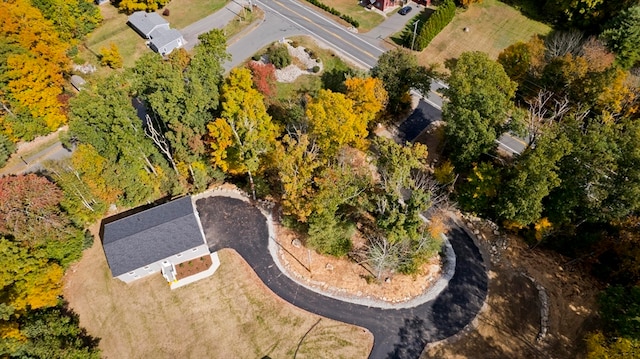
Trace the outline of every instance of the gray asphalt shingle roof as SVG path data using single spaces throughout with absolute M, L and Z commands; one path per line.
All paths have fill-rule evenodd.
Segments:
M 198 246 L 205 243 L 190 197 L 187 196 L 109 223 L 104 225 L 103 234 L 103 245 L 108 263 L 114 277 L 121 275 Z
M 178 30 L 174 29 L 159 29 L 152 32 L 151 35 L 151 41 L 157 49 L 161 49 L 176 40 L 182 38 L 182 34 Z
M 147 13 L 143 11 L 134 12 L 134 13 L 128 17 L 128 22 L 140 32 L 148 38 L 152 32 L 156 29 L 160 27 L 169 27 L 169 23 L 158 14 L 154 12 Z

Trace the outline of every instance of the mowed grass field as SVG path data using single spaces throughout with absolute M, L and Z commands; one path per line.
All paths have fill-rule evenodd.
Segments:
M 527 41 L 533 36 L 537 34 L 545 35 L 552 30 L 548 25 L 529 19 L 513 8 L 496 0 L 484 0 L 481 4 L 472 4 L 468 10 L 458 12 L 452 21 L 429 45 L 425 50 L 418 54 L 419 62 L 424 65 L 439 63 L 443 66 L 446 60 L 458 58 L 464 51 L 481 51 L 486 53 L 495 60 L 503 49 L 519 41 Z M 469 32 L 464 32 L 465 27 L 469 28 Z
M 357 0 L 320 0 L 324 3 L 329 6 L 333 7 L 342 13 L 350 16 L 359 22 L 358 33 L 366 32 L 377 26 L 385 20 L 384 16 L 374 11 L 367 9 L 359 4 Z
M 102 24 L 90 34 L 87 37 L 86 44 L 91 51 L 95 54 L 99 54 L 101 48 L 109 47 L 112 42 L 116 44 L 123 59 L 123 65 L 130 68 L 135 62 L 145 51 L 149 51 L 145 44 L 145 40 L 127 25 L 127 15 L 123 13 L 119 13 L 117 8 L 108 3 L 100 7 L 103 18 Z
M 81 324 L 90 334 L 101 338 L 100 346 L 106 358 L 292 358 L 297 349 L 297 358 L 367 358 L 373 343 L 372 335 L 363 329 L 317 316 L 296 308 L 277 297 L 264 285 L 241 257 L 231 250 L 220 251 L 221 266 L 213 276 L 172 291 L 162 276 L 157 274 L 128 285 L 111 277 L 101 244 L 97 239 L 92 248 L 85 252 L 81 261 L 69 270 L 65 278 L 64 295 L 70 307 L 79 314 Z
M 93 53 L 98 54 L 101 48 L 109 46 L 112 42 L 117 45 L 123 60 L 124 67 L 130 67 L 134 65 L 135 61 L 146 51 L 150 51 L 145 44 L 145 40 L 126 24 L 128 15 L 119 12 L 117 8 L 110 4 L 99 6 L 103 17 L 103 23 L 87 37 L 86 44 Z M 226 4 L 227 0 L 173 0 L 165 7 L 170 10 L 170 16 L 164 18 L 169 21 L 171 27 L 179 29 L 205 17 L 218 10 Z

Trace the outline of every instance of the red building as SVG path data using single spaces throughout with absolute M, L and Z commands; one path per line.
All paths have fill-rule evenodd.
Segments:
M 393 0 L 368 0 L 373 6 L 382 11 L 385 11 L 387 8 L 395 6 L 395 1 Z

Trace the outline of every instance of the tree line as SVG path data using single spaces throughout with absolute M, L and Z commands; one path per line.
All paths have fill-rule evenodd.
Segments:
M 4 164 L 5 160 L 15 151 L 14 143 L 20 140 L 28 141 L 39 135 L 47 134 L 67 123 L 67 116 L 69 95 L 64 93 L 63 86 L 70 64 L 69 57 L 76 55 L 79 42 L 100 23 L 101 17 L 98 9 L 92 3 L 85 0 L 64 1 L 60 0 L 12 0 L 0 2 L 0 164 Z
M 415 57 L 401 50 L 385 55 L 371 76 L 357 73 L 343 80 L 343 92 L 324 89 L 283 103 L 264 97 L 274 90 L 259 76 L 269 76 L 258 64 L 234 70 L 224 79 L 222 65 L 227 56 L 225 38 L 219 30 L 200 36 L 200 43 L 191 55 L 182 50 L 172 53 L 166 61 L 156 54 L 146 54 L 123 74 L 113 74 L 71 100 L 68 143 L 78 146 L 70 160 L 50 166 L 52 175 L 65 191 L 67 210 L 80 220 L 88 222 L 101 216 L 109 205 L 128 206 L 170 195 L 202 191 L 212 184 L 227 180 L 244 185 L 253 198 L 269 196 L 281 202 L 285 222 L 308 236 L 308 245 L 322 253 L 343 256 L 351 252 L 351 236 L 356 225 L 366 224 L 372 241 L 362 260 L 367 262 L 373 254 L 374 240 L 393 250 L 396 256 L 379 265 L 379 274 L 397 271 L 412 273 L 418 271 L 421 264 L 437 252 L 439 237 L 431 234 L 419 214 L 431 206 L 429 195 L 438 189 L 424 180 L 426 147 L 418 145 L 409 147 L 381 140 L 371 141 L 370 131 L 385 112 L 395 110 L 399 104 L 390 101 L 405 101 L 411 87 L 429 88 L 431 71 L 418 66 Z M 411 195 L 402 195 L 401 188 L 412 189 Z M 378 216 L 394 218 L 377 221 Z
M 505 49 L 495 62 L 482 53 L 465 53 L 451 65 L 443 117 L 446 123 L 444 152 L 449 161 L 441 169 L 458 175 L 453 196 L 462 209 L 498 221 L 506 228 L 522 235 L 533 245 L 541 244 L 580 260 L 609 287 L 602 296 L 603 331 L 588 336 L 589 356 L 594 358 L 619 357 L 638 352 L 638 332 L 631 322 L 638 311 L 622 309 L 635 307 L 640 259 L 634 249 L 638 242 L 637 217 L 640 206 L 640 159 L 639 82 L 635 69 L 640 39 L 629 24 L 640 25 L 635 19 L 640 7 L 632 6 L 610 20 L 599 35 L 584 34 L 576 30 L 555 32 L 544 38 L 536 37 L 525 43 L 517 43 Z M 496 141 L 506 130 L 519 134 L 526 140 L 526 147 L 520 155 L 508 156 L 500 153 Z

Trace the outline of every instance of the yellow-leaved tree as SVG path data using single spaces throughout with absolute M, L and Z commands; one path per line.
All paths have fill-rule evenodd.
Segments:
M 271 116 L 267 113 L 263 96 L 254 88 L 249 69 L 244 68 L 232 70 L 222 87 L 221 101 L 222 107 L 221 117 L 208 125 L 211 153 L 213 164 L 226 172 L 233 174 L 248 174 L 253 194 L 255 199 L 255 190 L 253 180 L 254 174 L 261 169 L 261 163 L 264 158 L 275 149 L 278 130 L 276 126 L 271 120 Z
M 359 149 L 365 149 L 367 145 L 366 138 L 368 134 L 367 126 L 369 116 L 363 116 L 356 112 L 354 101 L 341 93 L 335 93 L 329 90 L 323 90 L 318 91 L 317 96 L 308 103 L 306 113 L 309 123 L 309 132 L 312 138 L 323 152 L 324 155 L 329 157 L 337 155 L 342 147 L 346 145 L 352 146 Z
M 118 7 L 124 12 L 131 13 L 135 11 L 153 11 L 157 10 L 165 5 L 169 3 L 170 0 L 123 0 L 118 3 Z
M 310 141 L 309 136 L 298 132 L 298 133 L 285 135 L 281 143 L 278 147 L 276 153 L 278 172 L 283 189 L 282 202 L 283 210 L 284 214 L 295 216 L 298 221 L 305 223 L 313 211 L 313 200 L 316 194 L 313 184 L 316 171 L 322 166 L 322 162 L 319 157 L 316 146 Z
M 109 47 L 104 47 L 100 49 L 100 61 L 103 66 L 108 66 L 114 69 L 123 67 L 123 60 L 118 48 L 115 43 L 110 43 Z
M 354 111 L 360 116 L 364 117 L 368 124 L 373 120 L 377 118 L 378 114 L 386 107 L 388 100 L 388 92 L 384 89 L 384 85 L 380 79 L 371 77 L 365 78 L 352 77 L 344 81 L 347 89 L 346 96 L 354 102 Z
M 6 132 L 17 138 L 30 139 L 36 135 L 53 131 L 67 121 L 57 97 L 62 93 L 63 73 L 69 63 L 66 54 L 68 44 L 61 41 L 56 30 L 50 21 L 45 19 L 39 10 L 33 7 L 28 0 L 9 0 L 0 2 L 0 40 L 0 62 L 5 62 L 6 66 L 0 68 L 0 78 L 5 79 L 0 86 L 0 91 L 3 111 L 0 111 L 1 120 Z

